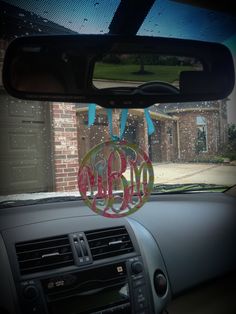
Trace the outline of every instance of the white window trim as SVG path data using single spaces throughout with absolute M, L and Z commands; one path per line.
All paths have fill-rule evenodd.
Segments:
M 209 149 L 208 151 L 208 129 L 207 120 L 204 116 L 203 118 L 205 119 L 206 123 L 204 124 L 198 124 L 197 121 L 197 116 L 196 118 L 196 122 L 197 128 L 203 126 L 205 126 L 206 130 L 205 128 L 206 142 L 206 150 L 201 151 L 201 153 L 208 153 Z

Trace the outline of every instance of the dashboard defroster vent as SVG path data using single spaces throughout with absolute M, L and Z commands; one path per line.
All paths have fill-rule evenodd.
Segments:
M 130 237 L 125 227 L 117 227 L 113 228 L 96 230 L 94 231 L 90 231 L 85 233 L 87 238 L 93 259 L 94 260 L 102 259 L 129 253 L 134 250 Z
M 73 265 L 74 263 L 73 256 L 69 239 L 67 235 L 53 237 L 40 239 L 24 242 L 18 243 L 15 245 L 17 257 L 19 265 L 21 275 L 31 274 L 32 273 L 55 269 L 67 266 Z

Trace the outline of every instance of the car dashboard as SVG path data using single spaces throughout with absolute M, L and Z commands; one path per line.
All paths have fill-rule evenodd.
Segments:
M 161 313 L 174 298 L 188 290 L 201 284 L 235 271 L 236 263 L 235 241 L 236 237 L 236 221 L 235 198 L 222 193 L 187 193 L 181 194 L 152 196 L 142 209 L 127 218 L 110 219 L 97 215 L 89 210 L 81 201 L 60 202 L 1 209 L 0 230 L 0 266 L 1 281 L 0 286 L 0 313 L 17 313 L 67 314 L 94 313 Z

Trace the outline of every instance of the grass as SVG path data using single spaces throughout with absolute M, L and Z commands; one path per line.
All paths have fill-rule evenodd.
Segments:
M 94 78 L 97 79 L 119 80 L 130 81 L 135 81 L 146 82 L 150 81 L 155 80 L 163 81 L 171 83 L 179 79 L 179 72 L 186 70 L 193 70 L 193 67 L 189 66 L 177 66 L 155 65 L 145 65 L 145 71 L 151 72 L 151 74 L 140 75 L 134 73 L 139 71 L 140 67 L 139 65 L 118 64 L 97 63 L 95 67 L 94 74 Z

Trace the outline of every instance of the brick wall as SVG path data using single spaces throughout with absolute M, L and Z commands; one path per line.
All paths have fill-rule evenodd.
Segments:
M 161 121 L 154 120 L 153 123 L 154 123 L 155 131 L 149 138 L 149 147 L 150 157 L 153 163 L 162 161 L 162 148 L 161 129 Z
M 82 111 L 78 110 L 77 113 L 77 129 L 79 158 L 79 162 L 80 162 L 88 151 L 92 148 L 100 143 L 111 140 L 110 139 L 109 130 L 108 126 L 107 117 L 105 110 L 97 110 L 95 121 L 95 123 L 90 127 L 88 127 L 88 115 L 87 111 Z
M 53 103 L 51 106 L 52 134 L 54 166 L 54 178 L 55 186 L 54 190 L 59 191 L 74 191 L 78 190 L 77 185 L 78 160 L 77 127 L 76 110 L 75 105 L 71 104 L 57 103 Z
M 176 121 L 168 120 L 158 121 L 154 121 L 155 133 L 150 137 L 148 137 L 145 115 L 137 115 L 130 110 L 123 138 L 129 142 L 137 144 L 141 148 L 150 156 L 153 162 L 170 161 L 175 161 L 178 157 L 177 138 Z M 99 143 L 110 140 L 110 137 L 106 111 L 102 110 L 97 111 L 95 123 L 91 128 L 88 128 L 88 115 L 86 110 L 78 110 L 77 113 L 78 146 L 79 156 L 79 161 L 81 161 L 83 157 L 91 148 Z M 120 130 L 120 110 L 113 110 L 113 133 L 119 136 Z M 168 136 L 168 128 L 172 128 L 173 133 L 172 144 Z
M 158 125 L 157 134 L 156 132 L 157 140 L 156 149 L 160 151 L 159 154 L 157 161 L 167 162 L 176 161 L 178 157 L 177 136 L 177 126 L 176 121 L 168 120 L 161 120 L 163 121 L 159 121 Z M 170 137 L 169 129 L 171 129 L 172 135 L 172 140 Z
M 149 142 L 148 137 L 147 124 L 145 116 L 144 115 L 140 117 L 136 121 L 137 127 L 138 143 L 139 147 L 145 152 L 149 155 Z
M 221 101 L 218 101 L 218 104 L 220 109 L 219 118 L 219 125 L 220 131 L 219 138 L 219 142 L 221 146 L 222 147 L 228 143 L 228 132 L 227 115 L 227 99 L 225 99 Z
M 101 110 L 97 111 L 95 123 L 88 129 L 88 116 L 87 112 L 80 112 L 78 109 L 77 115 L 78 137 L 78 146 L 80 154 L 79 159 L 80 161 L 88 151 L 88 150 L 100 143 L 111 140 L 108 123 L 107 114 L 105 110 Z M 143 115 L 142 117 L 129 113 L 124 134 L 124 139 L 130 142 L 138 144 L 147 154 L 148 152 L 148 137 L 147 130 L 146 124 L 146 120 Z M 120 110 L 114 109 L 112 114 L 113 124 L 113 135 L 120 135 Z M 127 133 L 132 131 L 136 131 L 134 133 L 134 138 L 130 138 Z

